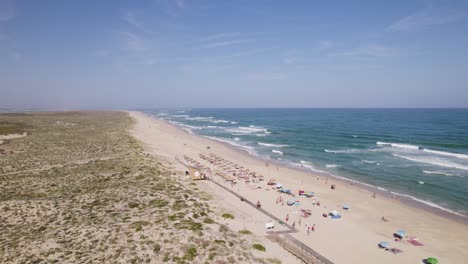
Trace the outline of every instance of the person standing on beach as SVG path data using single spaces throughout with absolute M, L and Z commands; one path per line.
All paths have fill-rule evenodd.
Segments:
M 285 219 L 286 221 L 287 223 L 289 219 L 289 214 L 287 214 Z

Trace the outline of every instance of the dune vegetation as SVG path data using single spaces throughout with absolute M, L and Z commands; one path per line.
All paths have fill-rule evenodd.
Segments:
M 74 263 L 163 263 L 231 263 L 238 262 L 263 263 L 267 261 L 254 257 L 252 247 L 237 234 L 222 223 L 227 216 L 221 216 L 210 209 L 209 199 L 200 192 L 195 184 L 185 184 L 179 179 L 183 173 L 172 171 L 169 165 L 146 153 L 141 144 L 127 133 L 133 121 L 125 112 L 61 112 L 57 113 L 0 114 L 0 130 L 3 134 L 27 132 L 27 136 L 1 142 L 0 164 L 0 263 L 39 263 L 43 262 Z

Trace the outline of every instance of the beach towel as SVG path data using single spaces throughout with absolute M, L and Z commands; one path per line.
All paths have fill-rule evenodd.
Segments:
M 334 219 L 340 219 L 341 217 L 341 215 L 331 215 L 331 218 Z
M 393 254 L 397 254 L 403 252 L 401 249 L 396 248 L 392 248 L 390 249 L 386 249 L 386 251 L 389 251 L 393 253 Z
M 408 240 L 408 242 L 415 246 L 423 246 L 425 245 L 416 240 L 412 239 L 413 240 Z

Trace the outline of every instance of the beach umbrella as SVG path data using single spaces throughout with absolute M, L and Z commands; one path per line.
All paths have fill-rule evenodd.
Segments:
M 377 245 L 382 248 L 386 248 L 390 247 L 390 243 L 388 242 L 381 242 Z
M 336 216 L 338 215 L 338 212 L 336 210 L 332 210 L 334 211 L 331 211 L 331 215 Z
M 407 233 L 403 230 L 398 230 L 395 234 L 400 237 L 403 238 L 406 234 Z
M 282 188 L 282 185 L 280 183 L 276 183 L 276 188 Z
M 437 259 L 433 257 L 430 257 L 426 259 L 425 262 L 425 263 L 430 264 L 437 264 L 439 263 L 438 259 Z

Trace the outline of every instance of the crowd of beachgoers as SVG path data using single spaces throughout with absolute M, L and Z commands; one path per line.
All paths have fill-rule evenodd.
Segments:
M 308 191 L 299 189 L 295 190 L 288 188 L 273 178 L 266 180 L 264 176 L 243 166 L 211 153 L 207 155 L 199 153 L 198 159 L 184 155 L 183 159 L 190 167 L 194 168 L 209 179 L 215 179 L 222 181 L 234 191 L 239 184 L 243 184 L 248 188 L 252 190 L 263 189 L 266 191 L 276 191 L 278 194 L 275 202 L 276 206 L 296 206 L 299 210 L 299 216 L 295 218 L 287 212 L 284 216 L 284 221 L 280 220 L 278 224 L 289 225 L 297 232 L 305 232 L 308 236 L 312 232 L 316 231 L 318 227 L 315 223 L 309 223 L 313 212 L 319 211 L 310 208 L 317 207 L 325 211 L 319 215 L 325 218 L 329 218 L 335 220 L 342 218 L 342 214 L 336 209 L 326 211 L 327 206 L 321 205 L 320 200 L 314 191 Z M 424 246 L 415 235 L 407 235 L 406 231 L 400 229 L 388 232 L 393 235 L 393 243 L 382 241 L 376 246 L 394 254 L 399 254 L 404 251 L 398 247 L 398 243 L 407 242 L 415 246 Z M 350 210 L 349 204 L 341 204 L 336 207 L 346 211 Z M 274 228 L 274 223 L 271 221 L 264 224 L 267 231 Z M 423 260 L 424 263 L 435 263 L 433 257 L 429 257 Z M 336 184 L 330 184 L 330 189 L 337 190 Z M 389 222 L 389 220 L 383 216 L 380 220 L 383 222 Z M 256 201 L 257 208 L 261 208 L 261 201 Z M 375 191 L 371 197 L 376 198 Z M 264 166 L 270 166 L 267 162 Z

